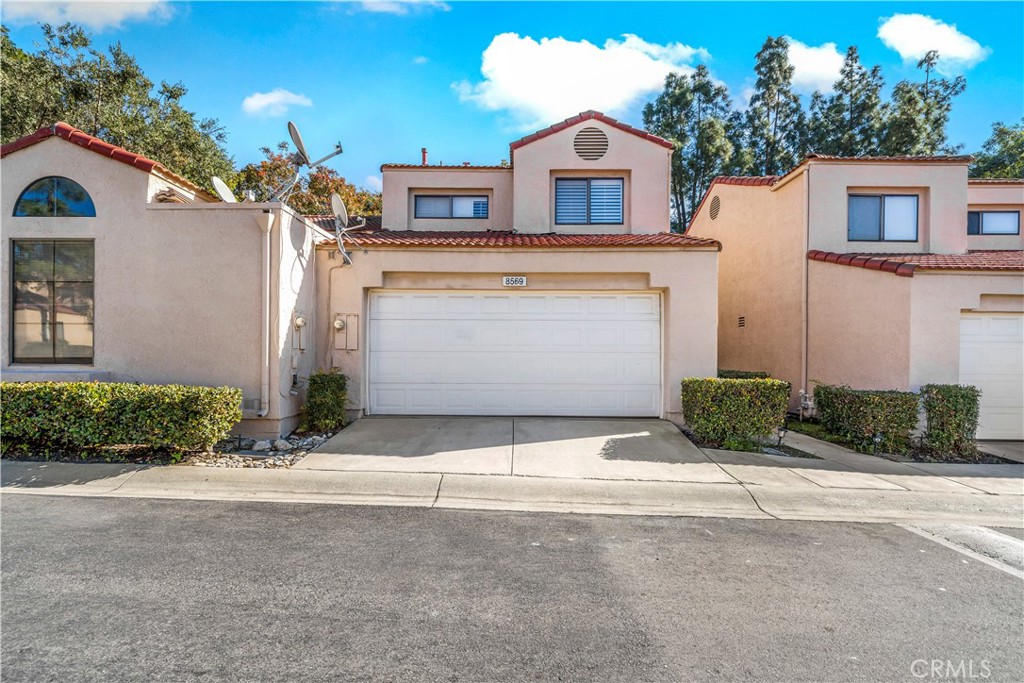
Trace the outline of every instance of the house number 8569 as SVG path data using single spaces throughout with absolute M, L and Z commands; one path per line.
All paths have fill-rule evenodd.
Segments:
M 502 282 L 503 286 L 510 287 L 524 287 L 528 284 L 525 276 L 504 276 Z

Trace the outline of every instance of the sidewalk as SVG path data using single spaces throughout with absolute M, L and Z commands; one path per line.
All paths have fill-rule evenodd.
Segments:
M 992 526 L 1024 527 L 1024 465 L 971 465 L 899 463 L 856 453 L 792 432 L 786 442 L 823 459 L 817 460 L 713 450 L 704 451 L 723 476 L 697 482 L 439 473 L 290 469 L 274 470 L 1 461 L 0 472 L 4 494 L 26 494 L 406 506 L 437 508 L 683 516 L 888 523 L 953 523 Z

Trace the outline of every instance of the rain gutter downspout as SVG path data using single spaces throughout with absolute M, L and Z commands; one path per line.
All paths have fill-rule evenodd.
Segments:
M 271 287 L 270 279 L 271 275 L 271 232 L 276 217 L 270 209 L 264 209 L 263 214 L 256 219 L 262 235 L 261 288 L 261 375 L 260 408 L 256 415 L 261 418 L 266 416 L 269 412 L 270 382 L 270 329 Z
M 811 189 L 810 180 L 811 166 L 809 163 L 805 171 L 805 226 L 803 244 L 803 252 L 801 256 L 803 270 L 802 297 L 803 308 L 802 323 L 802 371 L 801 386 L 805 400 L 809 398 L 809 301 L 809 262 L 807 255 L 809 248 L 810 226 L 810 199 Z M 803 406 L 801 405 L 801 416 L 803 412 Z

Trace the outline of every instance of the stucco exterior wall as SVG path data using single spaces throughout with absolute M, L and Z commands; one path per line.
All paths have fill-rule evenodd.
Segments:
M 804 308 L 803 304 L 805 257 L 805 179 L 802 175 L 774 191 L 767 186 L 755 187 L 716 184 L 692 222 L 688 235 L 718 239 L 723 245 L 719 258 L 719 367 L 726 369 L 768 371 L 775 377 L 792 383 L 794 408 L 803 382 L 802 352 Z M 720 210 L 716 219 L 709 218 L 711 199 L 719 196 Z M 744 317 L 744 327 L 739 326 L 739 317 Z
M 671 150 L 597 120 L 585 121 L 527 144 L 513 151 L 513 195 L 514 199 L 513 228 L 524 233 L 541 233 L 552 232 L 585 234 L 666 232 L 670 229 L 669 208 L 669 163 Z M 556 225 L 554 218 L 554 190 L 556 177 L 600 177 L 623 177 L 624 189 L 623 225 Z M 600 160 L 587 161 L 578 156 L 573 148 L 575 136 L 582 128 L 596 127 L 606 134 L 609 142 L 607 152 Z
M 297 302 L 312 311 L 315 283 L 309 261 L 313 256 L 307 228 L 279 205 L 227 204 L 146 204 L 153 185 L 149 174 L 57 138 L 52 138 L 4 157 L 2 189 L 3 257 L 0 261 L 3 311 L 11 311 L 11 241 L 21 239 L 90 239 L 94 241 L 95 351 L 91 366 L 15 364 L 11 362 L 9 320 L 5 312 L 0 353 L 5 380 L 80 379 L 241 387 L 244 394 L 244 422 L 238 428 L 247 434 L 266 435 L 281 434 L 282 424 L 298 413 L 299 397 L 290 396 L 290 370 L 282 382 L 292 358 L 281 350 L 289 348 L 291 313 Z M 91 195 L 98 214 L 93 218 L 12 218 L 14 204 L 22 189 L 40 176 L 63 175 L 79 182 Z M 271 309 L 278 333 L 271 346 L 271 409 L 264 419 L 255 420 L 261 397 L 262 237 L 259 226 L 267 211 L 273 214 L 271 277 Z M 311 350 L 298 368 L 308 376 L 314 354 Z
M 983 211 L 987 210 L 1004 211 L 1017 211 L 1019 224 L 1024 215 L 1024 183 L 985 184 L 968 184 L 968 211 Z M 1007 250 L 1024 249 L 1024 233 L 1020 232 L 1016 235 L 968 235 L 968 249 L 976 250 L 991 249 Z
M 809 165 L 809 187 L 810 249 L 843 253 L 853 252 L 872 253 L 929 253 L 946 254 L 961 253 L 967 250 L 967 163 L 888 163 L 828 162 L 812 161 Z M 848 241 L 848 197 L 850 193 L 913 194 L 919 195 L 918 238 L 916 242 Z
M 512 169 L 442 168 L 425 166 L 396 169 L 383 168 L 383 194 L 382 227 L 394 230 L 509 230 L 513 224 Z M 485 219 L 464 218 L 460 219 L 415 219 L 414 198 L 415 194 L 457 194 L 484 195 L 489 198 L 489 216 Z
M 861 389 L 887 389 L 906 390 L 908 385 L 911 349 L 911 288 L 916 278 L 898 277 L 889 273 L 812 261 L 809 265 L 808 375 L 812 383 L 842 384 Z
M 911 290 L 912 301 L 910 346 L 911 350 L 908 385 L 913 390 L 927 383 L 957 383 L 959 379 L 960 327 L 961 312 L 967 311 L 1020 312 L 1024 303 L 1024 280 L 1019 273 L 986 274 L 982 272 L 968 273 L 915 272 Z
M 317 316 L 321 321 L 342 317 L 350 322 L 344 334 L 328 326 L 320 325 L 319 365 L 339 369 L 349 377 L 349 410 L 360 411 L 366 408 L 367 352 L 365 332 L 369 292 L 374 289 L 420 289 L 505 290 L 500 284 L 502 274 L 526 274 L 530 286 L 516 292 L 571 290 L 636 291 L 661 291 L 663 298 L 663 409 L 666 417 L 679 421 L 679 380 L 692 376 L 715 376 L 717 351 L 717 252 L 692 250 L 537 250 L 462 250 L 376 249 L 354 255 L 354 266 L 344 266 L 336 254 L 332 260 L 329 249 L 321 248 L 317 261 L 317 287 L 320 293 Z M 358 338 L 352 339 L 352 316 L 358 316 Z

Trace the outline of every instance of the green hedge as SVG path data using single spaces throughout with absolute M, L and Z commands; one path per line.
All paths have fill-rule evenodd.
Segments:
M 344 426 L 347 391 L 347 376 L 334 371 L 317 371 L 310 376 L 305 407 L 305 427 L 310 430 L 321 431 L 330 431 Z
M 814 391 L 814 401 L 821 425 L 828 431 L 841 437 L 863 452 L 875 452 L 874 435 L 882 435 L 877 450 L 892 453 L 903 453 L 909 451 L 911 434 L 918 424 L 919 406 L 919 396 L 910 392 L 869 390 L 854 390 L 845 386 L 817 385 Z
M 125 445 L 140 445 L 163 449 L 192 450 L 209 449 L 241 419 L 242 391 L 236 388 L 89 382 L 5 382 L 0 385 L 2 404 L 0 411 L 0 435 L 5 451 L 10 449 L 45 454 L 55 451 L 82 450 Z
M 922 387 L 921 395 L 926 416 L 927 427 L 924 437 L 924 443 L 929 450 L 943 454 L 976 455 L 975 436 L 978 424 L 979 406 L 981 392 L 973 386 L 929 384 Z
M 770 373 L 763 371 L 750 371 L 738 370 L 718 369 L 718 379 L 767 379 L 771 377 Z
M 773 430 L 783 425 L 790 395 L 790 386 L 787 382 L 771 379 L 739 379 L 689 378 L 682 381 L 681 397 L 683 416 L 688 426 L 701 440 L 721 445 L 741 444 L 771 434 Z

